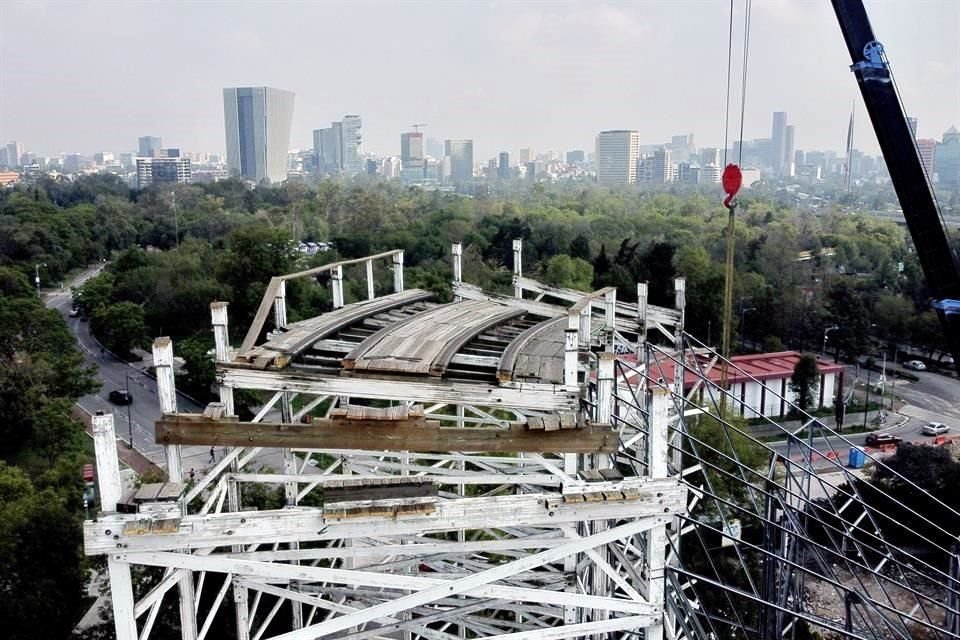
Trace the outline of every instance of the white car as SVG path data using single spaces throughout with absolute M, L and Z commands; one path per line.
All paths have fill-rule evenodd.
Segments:
M 922 428 L 922 433 L 925 435 L 937 436 L 945 433 L 949 431 L 949 426 L 942 423 L 930 422 L 932 423 L 925 424 Z
M 926 364 L 919 360 L 912 360 L 904 362 L 903 366 L 906 368 L 915 370 L 920 371 L 926 370 L 927 368 Z

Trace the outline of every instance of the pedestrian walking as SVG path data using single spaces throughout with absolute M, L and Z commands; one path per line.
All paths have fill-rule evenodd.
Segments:
M 189 472 L 190 483 L 191 482 L 192 484 L 195 480 L 195 471 L 192 467 Z
M 215 451 L 214 446 L 211 446 L 209 452 L 210 456 L 210 460 L 209 461 L 211 464 L 215 462 Z

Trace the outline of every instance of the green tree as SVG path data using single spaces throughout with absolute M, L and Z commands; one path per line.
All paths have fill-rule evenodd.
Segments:
M 819 387 L 820 373 L 815 354 L 802 354 L 795 366 L 791 377 L 790 386 L 795 395 L 797 405 L 802 412 L 808 412 Z
M 4 621 L 3 635 L 10 640 L 31 640 L 37 638 L 66 638 L 83 613 L 86 578 L 85 565 L 81 552 L 82 538 L 79 519 L 68 510 L 64 496 L 50 490 L 37 492 L 23 472 L 0 461 L 0 566 L 4 568 L 0 573 L 0 620 Z
M 129 302 L 119 302 L 98 310 L 91 322 L 91 328 L 107 348 L 123 357 L 127 356 L 133 348 L 142 346 L 145 342 L 146 331 L 143 308 L 139 305 Z
M 591 291 L 593 277 L 593 268 L 590 263 L 578 258 L 572 258 L 563 253 L 552 257 L 546 263 L 543 276 L 546 283 L 556 286 L 585 291 Z
M 73 304 L 84 316 L 93 317 L 95 313 L 109 305 L 112 301 L 115 278 L 113 274 L 106 272 L 88 280 L 78 289 L 73 292 Z

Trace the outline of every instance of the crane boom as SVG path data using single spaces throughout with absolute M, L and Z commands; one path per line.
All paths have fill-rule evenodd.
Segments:
M 960 261 L 952 248 L 930 183 L 926 174 L 881 44 L 876 40 L 862 0 L 831 0 L 852 61 L 851 69 L 855 75 L 868 113 L 900 203 L 927 282 L 936 300 L 934 304 L 942 324 L 947 345 L 954 359 L 955 366 L 960 374 L 960 301 Z

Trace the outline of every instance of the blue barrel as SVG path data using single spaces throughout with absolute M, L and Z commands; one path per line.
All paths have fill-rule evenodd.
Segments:
M 862 448 L 857 447 L 853 447 L 849 449 L 848 466 L 855 469 L 864 467 L 865 462 L 865 454 Z

